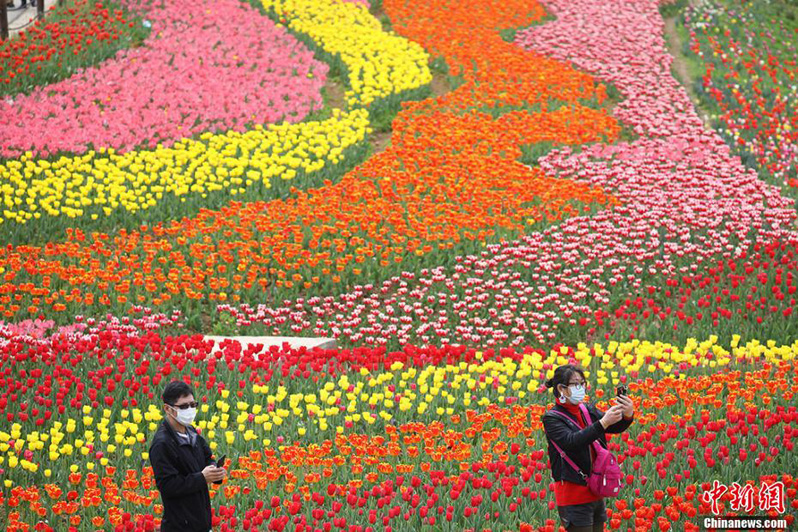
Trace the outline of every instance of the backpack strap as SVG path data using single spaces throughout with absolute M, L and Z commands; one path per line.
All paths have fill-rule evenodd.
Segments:
M 586 424 L 592 424 L 593 421 L 588 409 L 587 408 L 584 403 L 580 403 L 579 406 L 581 412 Z
M 583 480 L 587 480 L 587 475 L 573 462 L 556 442 L 549 438 L 549 440 L 554 446 L 558 451 L 561 457 L 580 475 Z M 573 424 L 577 429 L 581 430 L 581 429 L 576 422 L 566 415 L 560 412 L 555 410 L 551 410 L 552 413 L 559 416 Z
M 580 403 L 579 407 L 583 417 L 586 423 L 586 426 L 593 423 L 592 417 L 589 411 L 584 403 Z M 591 445 L 596 453 L 598 454 L 598 450 L 602 448 L 598 440 L 594 440 Z

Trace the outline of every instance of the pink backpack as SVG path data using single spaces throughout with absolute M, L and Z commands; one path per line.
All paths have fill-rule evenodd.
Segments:
M 600 445 L 597 441 L 593 441 L 592 445 L 596 455 L 592 465 L 590 476 L 586 476 L 582 471 L 564 452 L 556 443 L 550 440 L 561 456 L 570 466 L 578 472 L 582 479 L 587 481 L 587 485 L 592 493 L 601 497 L 611 497 L 618 496 L 622 483 L 622 473 L 619 465 L 613 454 Z M 584 419 L 592 423 L 592 418 L 583 403 L 579 405 Z M 577 423 L 566 415 L 553 409 L 551 412 L 567 420 L 581 430 Z

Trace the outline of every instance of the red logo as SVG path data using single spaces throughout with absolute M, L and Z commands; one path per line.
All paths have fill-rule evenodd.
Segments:
M 741 484 L 734 482 L 729 487 L 715 479 L 711 488 L 701 494 L 701 500 L 710 506 L 712 514 L 720 515 L 720 502 L 728 491 L 730 498 L 730 507 L 731 511 L 751 513 L 756 509 L 764 512 L 775 511 L 782 514 L 785 510 L 785 494 L 783 482 L 762 483 L 759 489 L 750 484 Z

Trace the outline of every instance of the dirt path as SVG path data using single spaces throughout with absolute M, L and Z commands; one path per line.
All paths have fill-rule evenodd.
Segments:
M 328 78 L 324 86 L 324 89 L 326 97 L 326 103 L 332 108 L 342 110 L 346 107 L 345 98 L 345 90 L 341 83 L 334 79 Z
M 436 98 L 453 90 L 450 84 L 446 75 L 436 71 L 433 71 L 433 78 L 431 83 L 432 97 Z
M 668 51 L 673 58 L 672 71 L 677 79 L 685 88 L 698 114 L 707 129 L 712 129 L 712 123 L 710 118 L 700 105 L 700 101 L 694 89 L 694 80 L 691 78 L 687 60 L 682 53 L 683 45 L 676 28 L 676 16 L 664 18 L 664 34 Z

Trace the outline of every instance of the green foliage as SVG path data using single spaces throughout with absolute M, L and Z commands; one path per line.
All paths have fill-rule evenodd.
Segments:
M 523 155 L 519 159 L 520 162 L 528 166 L 537 166 L 539 158 L 547 154 L 555 148 L 557 144 L 550 142 L 537 142 L 539 143 L 524 144 L 520 146 Z
M 231 315 L 226 313 L 214 313 L 213 317 L 215 318 L 211 326 L 211 335 L 218 336 L 240 336 L 240 329 L 236 322 L 235 318 Z
M 503 40 L 510 43 L 514 42 L 517 34 L 525 29 L 544 24 L 557 19 L 554 15 L 547 13 L 544 17 L 531 23 L 531 24 L 514 28 L 505 28 L 499 30 L 499 34 Z
M 659 8 L 660 13 L 663 18 L 667 18 L 679 16 L 688 4 L 688 0 L 671 0 L 667 2 L 660 3 Z
M 519 30 L 518 28 L 507 28 L 509 29 L 504 29 L 499 32 L 502 39 L 507 42 L 511 43 L 515 41 L 515 38 Z
M 622 94 L 618 88 L 612 83 L 608 81 L 602 81 L 602 85 L 604 85 L 607 98 L 605 101 L 605 107 L 613 107 L 621 102 L 624 98 Z
M 430 61 L 429 67 L 432 71 L 447 75 L 451 72 L 450 71 L 448 64 L 443 56 L 438 56 Z
M 401 104 L 405 101 L 422 100 L 429 97 L 432 93 L 429 85 L 403 92 L 380 100 L 368 107 L 372 129 L 376 132 L 388 132 L 392 130 L 392 123 L 398 113 L 401 109 Z

